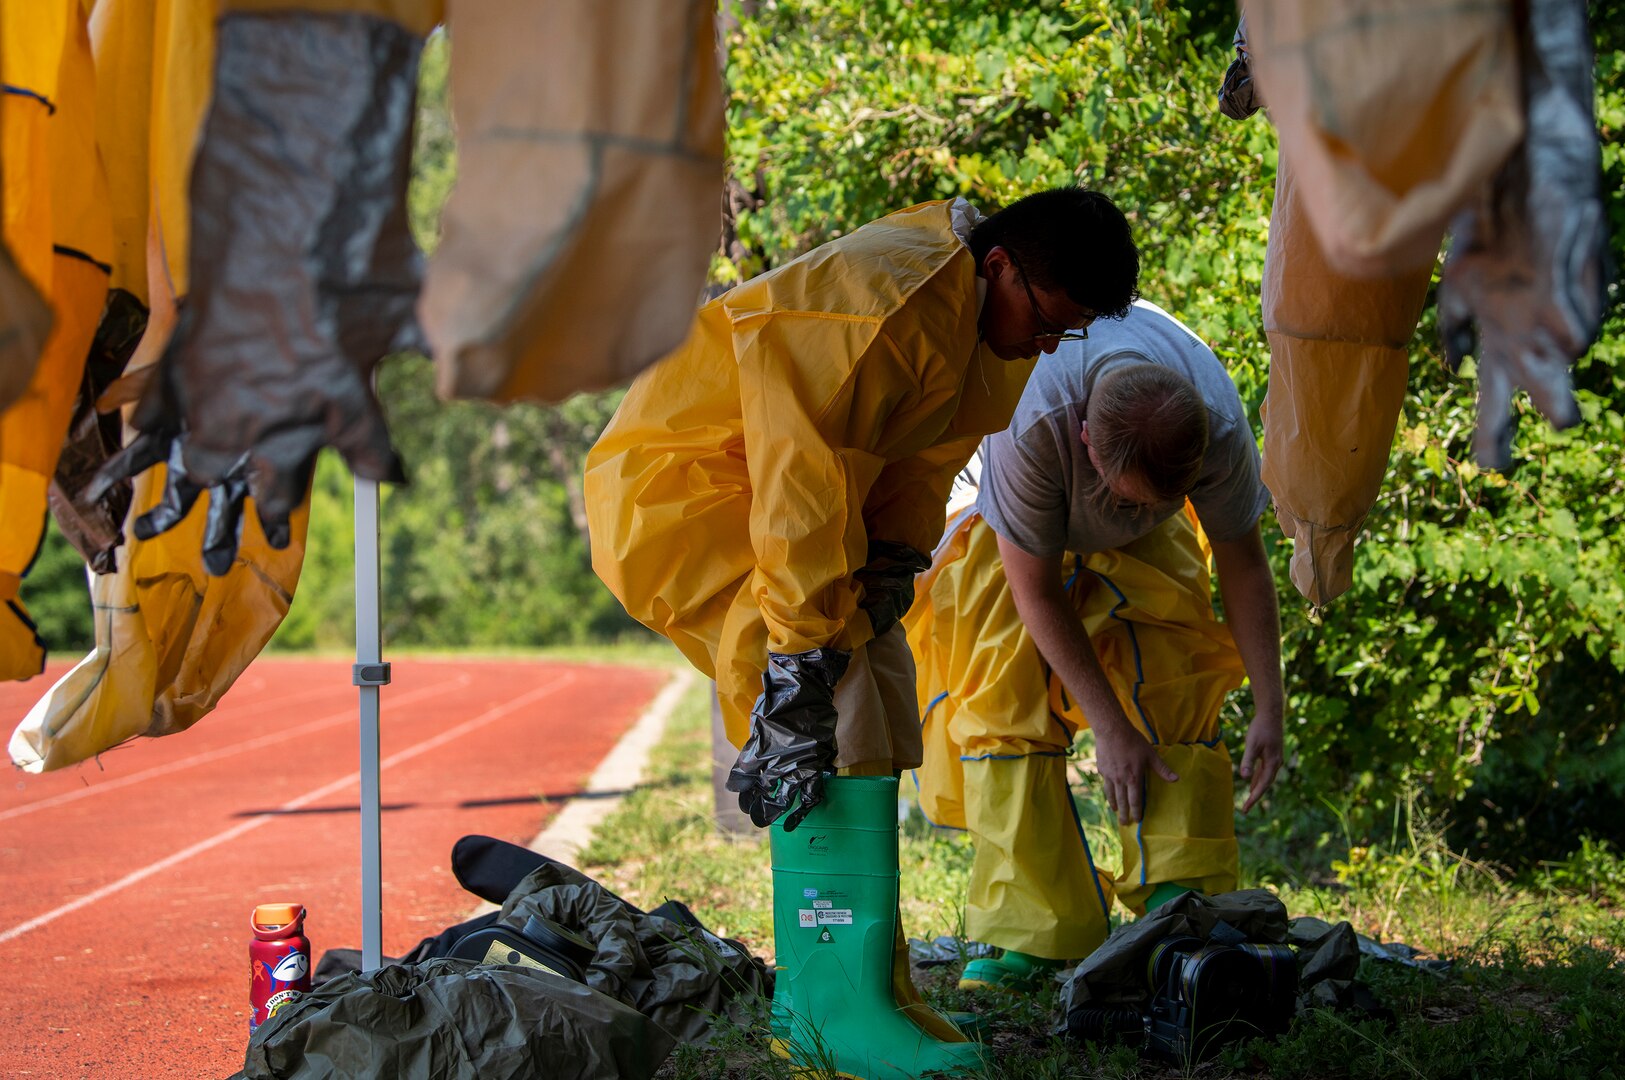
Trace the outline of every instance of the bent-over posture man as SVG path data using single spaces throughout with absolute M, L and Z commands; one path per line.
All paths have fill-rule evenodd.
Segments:
M 1248 810 L 1272 783 L 1281 761 L 1283 700 L 1276 593 L 1257 524 L 1266 502 L 1254 437 L 1233 384 L 1213 353 L 1167 312 L 1141 300 L 1122 321 L 1102 325 L 1041 361 L 1007 430 L 989 438 L 966 479 L 976 501 L 952 520 L 904 624 L 919 664 L 918 699 L 925 718 L 925 764 L 918 774 L 923 811 L 935 822 L 969 829 L 976 849 L 966 908 L 966 934 L 1005 951 L 968 964 L 962 987 L 1029 988 L 1058 962 L 1083 958 L 1103 941 L 1113 894 L 1140 913 L 1190 888 L 1214 892 L 1234 888 L 1237 870 L 1230 759 L 1217 727 L 1224 696 L 1250 677 L 1255 709 L 1240 772 L 1250 780 Z M 1097 872 L 1072 803 L 1066 768 L 1075 732 L 1086 723 L 1094 732 L 1099 782 L 1121 825 L 1125 867 L 1116 880 Z M 1210 550 L 1228 621 L 1217 620 L 1210 600 Z
M 1036 356 L 1097 319 L 1122 316 L 1134 296 L 1139 261 L 1124 216 L 1102 195 L 1076 188 L 1032 195 L 985 219 L 963 200 L 922 204 L 882 218 L 734 289 L 703 307 L 687 343 L 638 379 L 588 459 L 586 484 L 594 568 L 633 616 L 672 640 L 697 668 L 715 678 L 729 735 L 742 750 L 728 782 L 759 827 L 774 823 L 775 931 L 780 974 L 773 1005 L 780 1048 L 809 1064 L 833 1057 L 839 1071 L 859 1075 L 910 1075 L 974 1063 L 978 1053 L 951 1024 L 918 1002 L 897 917 L 896 774 L 920 764 L 922 747 L 912 661 L 897 621 L 912 601 L 913 580 L 942 531 L 950 485 L 985 435 L 1007 426 Z

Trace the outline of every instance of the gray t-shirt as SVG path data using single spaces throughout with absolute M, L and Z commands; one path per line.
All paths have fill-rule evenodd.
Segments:
M 1144 509 L 1124 510 L 1109 497 L 1099 498 L 1100 482 L 1079 434 L 1093 382 L 1114 363 L 1150 362 L 1173 369 L 1191 380 L 1208 406 L 1210 439 L 1199 480 L 1189 498 L 1211 540 L 1238 539 L 1256 524 L 1270 497 L 1259 479 L 1259 452 L 1237 391 L 1220 361 L 1188 328 L 1150 302 L 1138 301 L 1124 320 L 1100 320 L 1090 327 L 1088 341 L 1063 341 L 1054 355 L 1042 357 L 1025 389 L 1009 429 L 985 439 L 977 509 L 1000 536 L 1038 558 L 1073 552 L 1087 554 L 1117 548 L 1146 534 L 1181 509 L 1183 501 Z

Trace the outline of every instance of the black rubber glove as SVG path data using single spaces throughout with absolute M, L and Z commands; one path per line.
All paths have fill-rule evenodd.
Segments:
M 929 557 L 911 546 L 897 541 L 870 541 L 868 548 L 868 563 L 852 576 L 865 590 L 859 606 L 869 615 L 875 637 L 885 634 L 900 620 L 914 602 L 914 577 L 931 565 Z
M 227 13 L 218 22 L 214 92 L 191 172 L 190 291 L 182 303 L 177 330 L 131 420 L 142 435 L 101 474 L 115 480 L 163 460 L 172 467 L 164 504 L 143 520 L 155 533 L 175 524 L 204 489 L 212 490 L 206 564 L 216 574 L 232 565 L 245 483 L 273 546 L 286 545 L 289 517 L 304 499 L 320 448 L 332 444 L 357 474 L 380 482 L 405 480 L 372 389 L 372 369 L 387 353 L 421 341 L 413 312 L 422 263 L 407 226 L 406 203 L 420 38 L 392 20 L 362 14 L 283 10 Z
M 770 653 L 763 677 L 764 691 L 752 711 L 750 735 L 727 779 L 726 787 L 740 796 L 739 805 L 757 827 L 767 827 L 790 810 L 783 827 L 791 832 L 822 799 L 825 774 L 835 768 L 837 715 L 833 701 L 834 688 L 847 668 L 851 653 L 825 648 L 792 655 Z
M 120 379 L 148 323 L 148 310 L 135 296 L 122 288 L 111 289 L 88 355 L 69 429 L 62 446 L 49 493 L 50 507 L 59 529 L 97 575 L 116 571 L 116 550 L 123 541 L 123 527 L 131 503 L 132 484 L 123 482 L 99 488 L 99 499 L 89 499 L 85 493 L 95 484 L 99 470 L 121 449 L 123 424 L 116 408 L 101 412 L 97 401 Z
M 1262 106 L 1250 70 L 1250 60 L 1246 37 L 1246 21 L 1243 15 L 1235 32 L 1233 43 L 1236 55 L 1226 72 L 1218 94 L 1218 105 L 1222 114 L 1232 119 L 1241 120 L 1248 118 Z

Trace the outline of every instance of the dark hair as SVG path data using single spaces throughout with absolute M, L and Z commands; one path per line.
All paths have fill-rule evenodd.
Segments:
M 1071 300 L 1101 318 L 1121 319 L 1137 297 L 1138 255 L 1128 223 L 1121 211 L 1102 193 L 1072 186 L 1038 192 L 1020 199 L 976 224 L 968 241 L 979 269 L 988 251 L 999 245 L 1014 254 L 1030 285 L 1064 291 Z
M 1209 440 L 1207 407 L 1193 383 L 1180 373 L 1147 361 L 1114 367 L 1103 373 L 1090 393 L 1085 412 L 1090 444 L 1100 461 L 1103 476 L 1114 479 L 1129 471 L 1141 476 L 1161 501 L 1187 496 L 1198 481 Z

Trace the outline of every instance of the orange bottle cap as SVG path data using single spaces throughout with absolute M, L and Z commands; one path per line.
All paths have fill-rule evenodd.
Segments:
M 304 909 L 302 905 L 294 903 L 273 903 L 258 905 L 254 911 L 252 919 L 254 926 L 261 929 L 278 929 L 292 924 L 302 919 L 304 915 Z

